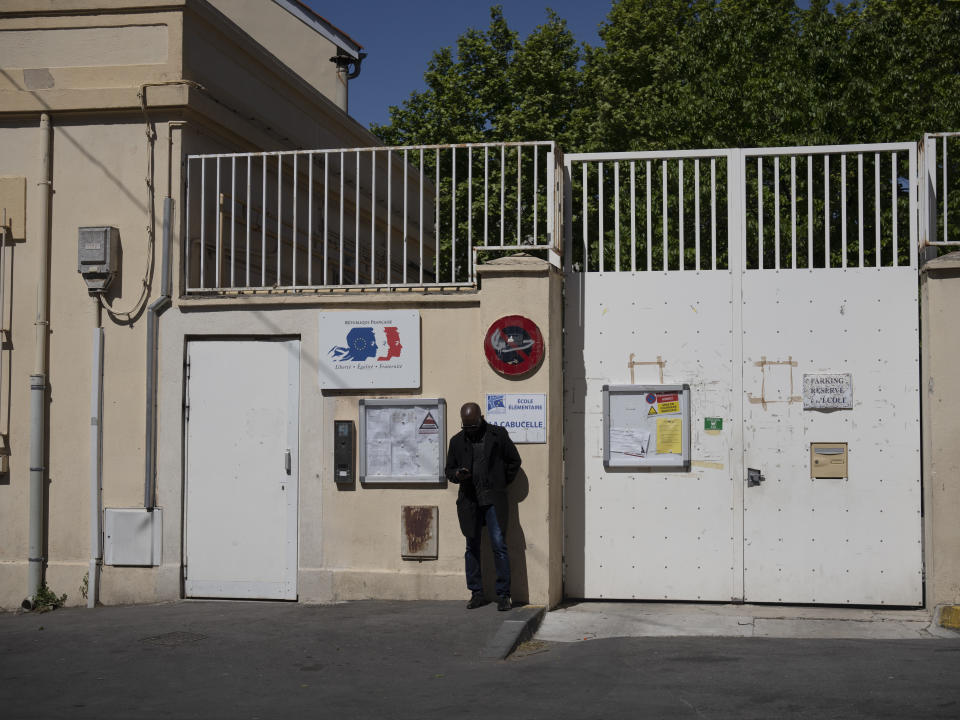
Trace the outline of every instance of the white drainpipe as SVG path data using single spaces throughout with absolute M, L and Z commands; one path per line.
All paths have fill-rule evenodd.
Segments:
M 37 311 L 35 325 L 35 356 L 34 371 L 30 378 L 31 401 L 30 434 L 30 480 L 28 582 L 27 595 L 22 604 L 25 609 L 33 609 L 37 592 L 42 582 L 45 560 L 43 556 L 44 522 L 44 487 L 47 475 L 45 461 L 47 406 L 47 366 L 49 322 L 49 260 L 51 241 L 50 211 L 52 191 L 52 165 L 51 160 L 52 130 L 49 115 L 45 113 L 41 115 L 41 164 L 39 229 L 40 241 L 37 286 Z

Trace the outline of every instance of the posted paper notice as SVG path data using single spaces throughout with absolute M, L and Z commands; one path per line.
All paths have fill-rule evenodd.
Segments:
M 660 418 L 657 422 L 657 454 L 682 454 L 682 418 Z

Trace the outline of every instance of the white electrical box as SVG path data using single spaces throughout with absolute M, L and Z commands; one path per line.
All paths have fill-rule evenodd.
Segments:
M 162 509 L 156 508 L 151 511 L 141 508 L 114 508 L 104 510 L 104 564 L 123 566 L 160 566 L 162 557 Z

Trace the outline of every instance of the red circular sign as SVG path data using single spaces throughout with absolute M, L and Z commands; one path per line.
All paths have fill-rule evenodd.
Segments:
M 540 364 L 544 355 L 544 346 L 541 332 L 533 321 L 518 315 L 501 317 L 491 325 L 484 340 L 484 350 L 489 364 L 498 373 L 509 376 L 523 375 L 536 369 Z

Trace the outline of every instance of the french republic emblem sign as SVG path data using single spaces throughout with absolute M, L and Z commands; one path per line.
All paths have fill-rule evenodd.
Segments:
M 484 342 L 484 349 L 489 365 L 498 373 L 508 376 L 517 376 L 529 373 L 539 367 L 544 355 L 544 347 L 542 335 L 536 324 L 527 318 L 517 315 L 503 317 L 495 321 L 488 330 Z

